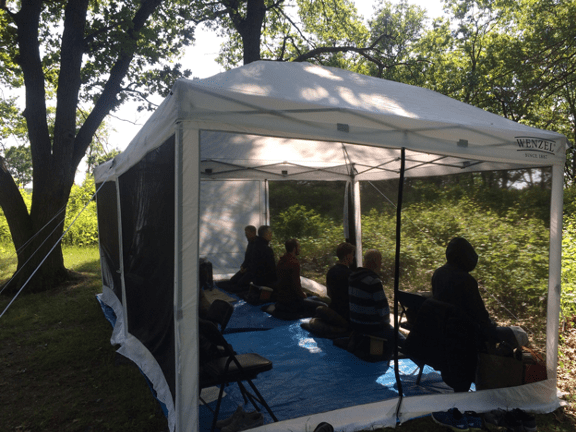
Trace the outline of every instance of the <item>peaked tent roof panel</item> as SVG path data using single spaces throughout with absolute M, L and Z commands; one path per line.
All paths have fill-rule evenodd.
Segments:
M 260 61 L 201 80 L 178 80 L 169 95 L 132 141 L 127 150 L 117 157 L 114 168 L 117 176 L 144 154 L 158 146 L 174 133 L 177 124 L 184 128 L 239 132 L 271 136 L 343 143 L 354 143 L 393 149 L 401 147 L 427 153 L 447 155 L 485 161 L 514 163 L 524 166 L 564 164 L 567 140 L 563 135 L 526 126 L 426 89 L 358 74 L 343 70 L 302 63 L 285 63 Z

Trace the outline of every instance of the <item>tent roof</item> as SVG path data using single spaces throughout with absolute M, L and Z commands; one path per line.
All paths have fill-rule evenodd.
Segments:
M 167 98 L 135 137 L 126 151 L 117 157 L 114 166 L 115 175 L 119 175 L 145 154 L 165 141 L 176 129 L 214 131 L 220 134 L 204 132 L 201 141 L 202 172 L 206 178 L 247 178 L 341 179 L 350 173 L 352 163 L 360 179 L 382 179 L 398 176 L 399 147 L 407 148 L 407 175 L 438 175 L 464 171 L 528 167 L 564 163 L 567 140 L 563 135 L 526 126 L 426 89 L 358 74 L 344 70 L 302 63 L 285 63 L 260 61 L 201 80 L 178 80 Z M 350 146 L 345 144 L 362 144 L 369 147 Z M 105 176 L 113 174 L 106 169 Z

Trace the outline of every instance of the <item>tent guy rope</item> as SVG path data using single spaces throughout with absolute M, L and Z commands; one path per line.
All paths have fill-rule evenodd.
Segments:
M 101 185 L 86 203 L 82 209 L 76 216 L 73 220 L 68 227 L 59 238 L 44 257 L 40 263 L 35 269 L 5 308 L 0 315 L 0 318 L 2 318 L 6 312 L 14 302 L 37 272 L 49 256 L 64 237 L 70 230 L 74 224 L 80 216 L 85 210 L 91 201 L 95 199 L 96 196 L 100 190 L 104 185 L 107 181 L 103 181 Z M 40 246 L 41 246 L 47 241 L 49 237 L 56 229 L 60 225 L 59 223 L 46 238 Z M 10 283 L 16 275 L 19 272 L 17 271 L 3 289 Z M 31 256 L 21 268 L 23 268 L 29 261 L 32 257 Z M 37 249 L 32 256 L 39 250 Z M 39 232 L 42 231 L 43 227 Z

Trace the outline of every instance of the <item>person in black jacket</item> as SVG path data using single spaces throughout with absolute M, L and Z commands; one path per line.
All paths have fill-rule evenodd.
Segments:
M 248 271 L 252 263 L 255 240 L 257 236 L 257 232 L 256 227 L 249 225 L 244 228 L 245 235 L 248 242 L 245 253 L 244 260 L 241 265 L 240 270 L 230 279 L 230 283 L 240 286 L 244 287 L 248 287 L 249 284 L 253 277 Z
M 338 262 L 328 270 L 326 277 L 326 282 L 327 294 L 331 301 L 329 307 L 346 321 L 349 321 L 349 306 L 348 283 L 348 279 L 351 273 L 350 265 L 354 259 L 355 246 L 349 243 L 345 242 L 339 244 L 336 250 L 336 254 L 338 258 Z
M 492 342 L 505 342 L 516 348 L 518 344 L 513 332 L 507 327 L 498 327 L 491 319 L 479 292 L 477 280 L 469 273 L 477 266 L 478 256 L 472 245 L 465 239 L 461 237 L 456 237 L 449 241 L 446 251 L 446 264 L 436 270 L 432 277 L 432 290 L 433 298 L 439 301 L 454 305 L 466 315 L 470 321 L 476 325 L 480 335 L 486 340 Z
M 251 265 L 248 269 L 248 272 L 253 275 L 252 281 L 255 285 L 262 286 L 273 287 L 277 280 L 276 264 L 273 251 L 269 244 L 273 236 L 273 232 L 270 226 L 264 225 L 259 227 L 258 231 L 258 235 L 255 239 Z

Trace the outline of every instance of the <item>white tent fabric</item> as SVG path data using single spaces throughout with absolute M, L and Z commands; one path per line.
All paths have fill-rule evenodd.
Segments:
M 210 236 L 200 218 L 202 180 L 346 180 L 358 185 L 358 181 L 399 178 L 400 148 L 406 148 L 406 176 L 428 176 L 487 170 L 550 166 L 553 172 L 550 237 L 550 260 L 547 339 L 548 381 L 516 388 L 474 392 L 469 394 L 411 398 L 404 399 L 400 416 L 403 420 L 435 410 L 451 408 L 458 399 L 461 409 L 488 410 L 504 400 L 538 411 L 548 411 L 558 406 L 556 391 L 557 336 L 560 290 L 560 278 L 563 170 L 567 140 L 560 134 L 528 127 L 424 89 L 356 74 L 347 71 L 301 63 L 256 62 L 203 80 L 177 80 L 171 93 L 151 117 L 124 152 L 95 170 L 96 182 L 116 182 L 136 164 L 171 137 L 175 137 L 175 154 L 174 325 L 176 382 L 172 410 L 168 415 L 171 431 L 195 431 L 198 423 L 197 341 L 191 337 L 197 325 L 198 271 L 199 243 Z M 379 425 L 393 426 L 395 400 L 339 410 L 329 414 L 332 424 L 343 430 L 365 429 Z M 304 419 L 294 419 L 263 426 L 262 430 L 306 430 L 328 415 L 324 413 Z M 160 395 L 166 394 L 163 382 L 152 382 Z M 131 305 L 115 302 L 125 311 Z M 114 296 L 113 291 L 106 287 L 104 294 Z M 123 326 L 124 337 L 130 337 Z M 122 338 L 115 333 L 115 342 Z
M 201 191 L 200 214 L 200 248 L 201 256 L 207 259 L 213 266 L 213 273 L 221 278 L 229 278 L 239 269 L 244 257 L 244 252 L 241 247 L 247 243 L 244 234 L 244 226 L 251 225 L 257 227 L 267 219 L 266 185 L 262 181 L 248 180 L 232 180 L 230 181 L 202 181 L 201 186 Z M 210 197 L 219 197 L 211 200 Z

